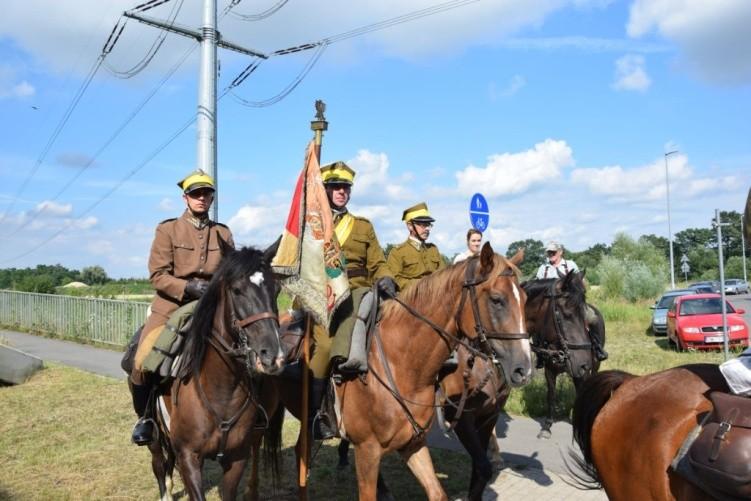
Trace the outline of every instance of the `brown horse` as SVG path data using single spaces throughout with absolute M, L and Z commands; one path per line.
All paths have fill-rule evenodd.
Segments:
M 603 487 L 610 500 L 703 500 L 709 498 L 706 494 L 670 470 L 670 465 L 686 436 L 712 408 L 708 395 L 712 390 L 729 391 L 717 365 L 708 364 L 691 364 L 639 377 L 619 371 L 606 371 L 592 377 L 581 385 L 573 409 L 573 434 L 583 456 L 572 455 L 583 472 L 572 472 L 591 488 Z
M 604 322 L 598 311 L 599 320 L 592 333 L 588 331 L 586 319 L 586 292 L 582 273 L 571 272 L 561 278 L 526 281 L 522 286 L 527 294 L 527 300 L 525 310 L 528 329 L 535 343 L 533 350 L 543 361 L 547 386 L 547 414 L 538 438 L 549 438 L 551 427 L 554 421 L 554 412 L 556 401 L 556 378 L 563 373 L 568 373 L 577 388 L 586 377 L 588 377 L 599 369 L 599 362 L 594 353 L 590 335 L 599 335 L 604 346 Z
M 224 470 L 219 493 L 223 499 L 234 499 L 250 450 L 250 440 L 257 414 L 265 412 L 258 402 L 258 374 L 278 374 L 283 368 L 283 354 L 280 344 L 276 296 L 278 291 L 269 263 L 276 249 L 268 249 L 266 253 L 250 248 L 235 251 L 225 246 L 222 251 L 225 256 L 195 310 L 191 330 L 186 338 L 183 369 L 179 379 L 167 384 L 158 400 L 157 420 L 160 438 L 149 445 L 152 456 L 152 467 L 158 483 L 162 499 L 171 499 L 172 475 L 175 459 L 190 499 L 204 499 L 202 480 L 202 466 L 205 458 L 215 458 Z M 270 446 L 276 449 L 280 445 L 271 441 Z
M 424 439 L 434 416 L 436 378 L 443 363 L 459 343 L 479 358 L 496 361 L 502 368 L 508 386 L 519 386 L 527 383 L 531 375 L 531 353 L 523 315 L 523 292 L 518 284 L 516 264 L 495 253 L 487 242 L 479 256 L 429 275 L 407 289 L 395 300 L 388 301 L 383 305 L 381 318 L 369 349 L 369 372 L 361 378 L 346 381 L 336 387 L 336 395 L 341 411 L 339 422 L 340 433 L 354 444 L 359 494 L 361 500 L 375 500 L 381 457 L 389 452 L 398 451 L 423 487 L 429 500 L 447 499 L 436 474 Z M 279 395 L 286 407 L 296 416 L 300 416 L 300 384 L 274 377 L 278 381 Z

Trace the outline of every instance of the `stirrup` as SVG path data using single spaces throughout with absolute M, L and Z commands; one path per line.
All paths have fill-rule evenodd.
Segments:
M 328 418 L 319 411 L 313 417 L 311 421 L 312 438 L 317 441 L 320 440 L 328 440 L 337 437 L 337 433 L 333 431 L 331 427 L 328 423 Z
M 141 417 L 138 420 L 134 426 L 132 433 L 131 439 L 133 443 L 139 446 L 147 445 L 153 442 L 158 436 L 158 428 L 154 419 Z M 154 430 L 156 430 L 156 438 L 154 435 Z

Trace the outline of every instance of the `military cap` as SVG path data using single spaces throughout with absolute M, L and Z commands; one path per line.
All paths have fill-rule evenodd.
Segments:
M 546 246 L 545 251 L 548 252 L 556 252 L 563 249 L 560 243 L 554 241 L 550 241 Z
M 177 184 L 186 194 L 195 190 L 202 188 L 209 188 L 215 191 L 215 184 L 213 179 L 201 169 L 198 169 L 188 174 L 185 178 L 178 182 Z
M 321 175 L 324 184 L 335 183 L 352 185 L 355 175 L 355 171 L 348 166 L 344 161 L 338 161 L 321 167 Z
M 423 202 L 404 210 L 402 220 L 406 222 L 418 222 L 431 223 L 436 220 L 430 215 L 426 203 Z

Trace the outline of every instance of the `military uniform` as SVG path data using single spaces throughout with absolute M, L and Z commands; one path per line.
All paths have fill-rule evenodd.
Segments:
M 420 242 L 415 239 L 409 238 L 405 242 L 393 248 L 389 254 L 387 261 L 387 265 L 399 287 L 402 291 L 411 284 L 419 279 L 445 267 L 445 263 L 437 247 L 431 243 Z
M 157 227 L 155 237 L 152 245 L 148 264 L 151 282 L 156 290 L 156 295 L 151 305 L 151 313 L 143 330 L 144 335 L 165 324 L 174 311 L 191 300 L 185 294 L 185 287 L 188 280 L 195 278 L 209 280 L 218 267 L 222 256 L 219 244 L 219 237 L 234 248 L 233 236 L 227 226 L 206 219 L 202 221 L 194 218 L 187 209 L 181 217 L 163 221 Z

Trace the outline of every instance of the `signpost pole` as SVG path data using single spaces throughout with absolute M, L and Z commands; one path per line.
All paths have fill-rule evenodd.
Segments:
M 725 288 L 723 250 L 720 214 L 719 209 L 715 209 L 715 214 L 714 225 L 716 226 L 718 247 L 720 280 L 721 308 L 722 314 L 723 336 L 724 359 L 727 361 L 729 356 L 728 349 L 728 331 Z

